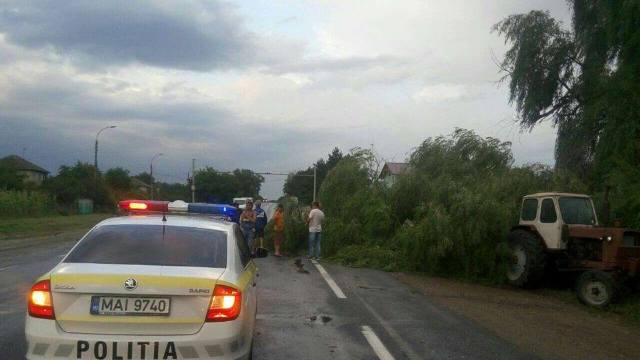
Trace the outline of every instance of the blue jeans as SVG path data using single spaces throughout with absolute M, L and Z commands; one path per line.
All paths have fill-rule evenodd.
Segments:
M 254 229 L 253 224 L 242 224 L 241 229 L 244 236 L 244 239 L 248 247 L 249 247 L 250 251 L 253 251 L 252 246 L 253 246 L 254 234 Z
M 309 257 L 320 257 L 321 251 L 321 232 L 309 232 L 309 238 L 308 243 L 309 247 L 309 251 L 308 253 Z

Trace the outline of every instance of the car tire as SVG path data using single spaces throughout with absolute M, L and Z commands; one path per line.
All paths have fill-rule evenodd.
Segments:
M 546 260 L 544 249 L 539 238 L 531 232 L 521 229 L 513 230 L 509 235 L 509 247 L 510 259 L 507 271 L 507 280 L 512 285 L 520 287 L 533 287 L 539 284 L 545 274 Z
M 605 308 L 614 301 L 618 292 L 616 282 L 611 273 L 598 270 L 590 270 L 582 273 L 578 278 L 576 284 L 576 290 L 579 300 L 584 304 L 591 307 L 601 308 Z

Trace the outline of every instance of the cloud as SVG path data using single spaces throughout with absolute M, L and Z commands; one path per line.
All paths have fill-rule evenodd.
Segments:
M 5 2 L 0 12 L 0 29 L 11 42 L 29 48 L 50 48 L 85 65 L 123 65 L 131 63 L 140 63 L 153 66 L 200 71 L 243 67 L 259 59 L 259 46 L 256 36 L 247 29 L 233 6 L 221 1 L 183 1 L 170 3 L 166 2 L 117 0 L 113 1 L 35 1 L 20 0 Z
M 486 84 L 462 84 L 440 83 L 441 84 L 427 85 L 422 87 L 412 95 L 413 100 L 417 102 L 423 102 L 432 104 L 453 102 L 458 101 L 468 101 L 480 99 L 485 96 L 485 93 L 491 92 L 495 92 L 495 84 L 488 83 Z
M 506 89 L 493 83 L 499 77 L 492 53 L 499 58 L 505 48 L 503 40 L 490 32 L 491 25 L 510 14 L 539 8 L 566 9 L 566 3 L 552 0 L 473 2 L 462 0 L 406 0 L 401 2 L 348 0 L 313 2 L 243 2 L 238 5 L 220 1 L 54 1 L 0 0 L 0 154 L 18 153 L 27 146 L 27 157 L 55 172 L 59 165 L 93 160 L 93 143 L 97 129 L 114 123 L 118 128 L 101 134 L 100 168 L 123 166 L 135 173 L 148 170 L 150 158 L 159 151 L 165 154 L 153 167 L 164 181 L 184 181 L 193 157 L 199 166 L 213 166 L 224 171 L 236 168 L 282 172 L 304 168 L 337 145 L 345 151 L 352 147 L 375 145 L 375 150 L 385 159 L 403 160 L 411 149 L 427 137 L 450 133 L 456 127 L 470 128 L 482 135 L 513 141 L 517 162 L 552 161 L 554 130 L 547 126 L 519 135 Z M 283 181 L 267 178 L 267 197 L 278 197 Z
M 352 56 L 350 57 L 338 58 L 322 57 L 307 59 L 297 59 L 293 62 L 285 62 L 272 66 L 269 71 L 275 73 L 305 73 L 328 72 L 339 72 L 356 70 L 361 71 L 376 67 L 383 67 L 401 65 L 403 64 L 402 59 L 390 56 L 378 56 L 372 57 Z
M 123 166 L 135 173 L 147 170 L 149 160 L 154 153 L 161 152 L 165 154 L 159 167 L 160 178 L 166 181 L 184 181 L 192 158 L 198 158 L 199 166 L 210 165 L 223 170 L 247 168 L 259 171 L 285 172 L 306 163 L 305 158 L 315 158 L 318 147 L 330 149 L 324 140 L 341 138 L 338 131 L 316 129 L 312 132 L 299 124 L 279 123 L 248 118 L 235 113 L 218 102 L 197 94 L 184 98 L 175 97 L 186 85 L 177 83 L 154 86 L 91 77 L 84 79 L 52 68 L 26 78 L 20 73 L 8 74 L 0 72 L 0 82 L 5 88 L 0 103 L 0 154 L 20 153 L 23 147 L 27 148 L 27 157 L 55 172 L 60 164 L 71 164 L 77 161 L 91 162 L 94 138 L 97 130 L 106 125 L 117 125 L 117 128 L 101 135 L 100 162 L 102 168 Z M 274 187 L 269 194 L 279 193 L 278 183 L 271 183 Z M 173 87 L 170 92 L 158 91 L 167 86 Z

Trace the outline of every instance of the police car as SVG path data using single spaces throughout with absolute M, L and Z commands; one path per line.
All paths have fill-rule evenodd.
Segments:
M 257 307 L 256 288 L 257 269 L 238 226 L 222 218 L 234 216 L 235 208 L 223 205 L 127 200 L 118 205 L 130 215 L 105 220 L 94 227 L 76 244 L 57 266 L 37 280 L 29 292 L 25 331 L 28 344 L 27 359 L 250 359 Z M 266 256 L 266 251 L 259 251 L 258 257 Z

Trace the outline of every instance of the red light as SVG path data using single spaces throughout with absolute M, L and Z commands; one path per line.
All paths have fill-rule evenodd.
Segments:
M 168 201 L 139 200 L 124 200 L 119 202 L 119 207 L 123 210 L 129 212 L 168 212 Z
M 206 317 L 206 322 L 220 322 L 234 320 L 239 316 L 241 308 L 241 301 L 242 299 L 240 291 L 228 286 L 222 285 L 216 285 L 213 294 L 211 302 Z
M 47 319 L 55 319 L 54 309 L 53 308 L 52 297 L 50 289 L 50 280 L 43 280 L 33 285 L 29 294 L 28 305 L 28 312 L 30 316 Z
M 129 203 L 129 209 L 134 210 L 146 210 L 147 208 L 147 204 L 143 203 L 142 203 L 133 202 Z

